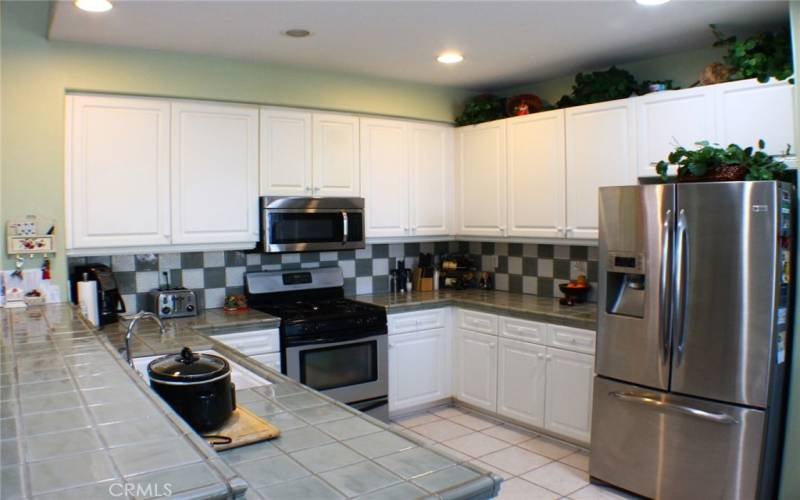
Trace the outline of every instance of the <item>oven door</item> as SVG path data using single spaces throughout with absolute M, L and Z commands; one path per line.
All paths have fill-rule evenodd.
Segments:
M 351 404 L 388 396 L 388 336 L 384 334 L 370 336 L 292 346 L 286 347 L 286 375 L 343 403 Z
M 265 252 L 291 252 L 360 249 L 365 247 L 363 209 L 338 209 L 309 207 L 301 209 L 285 209 L 267 208 L 263 210 L 262 229 L 262 239 Z

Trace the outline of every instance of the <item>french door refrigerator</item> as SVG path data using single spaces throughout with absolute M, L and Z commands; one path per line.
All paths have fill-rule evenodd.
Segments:
M 669 499 L 728 499 L 773 498 L 776 493 L 785 407 L 784 382 L 790 322 L 794 186 L 772 181 L 667 184 L 600 188 L 600 216 L 598 333 L 593 403 L 591 477 L 646 497 Z

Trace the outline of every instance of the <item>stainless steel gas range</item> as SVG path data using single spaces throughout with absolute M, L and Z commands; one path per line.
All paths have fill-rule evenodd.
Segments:
M 388 332 L 385 308 L 344 298 L 343 277 L 338 266 L 303 270 L 255 272 L 245 274 L 246 294 L 250 307 L 281 318 L 280 332 L 281 342 L 281 366 L 284 374 L 335 399 L 382 420 L 388 421 Z

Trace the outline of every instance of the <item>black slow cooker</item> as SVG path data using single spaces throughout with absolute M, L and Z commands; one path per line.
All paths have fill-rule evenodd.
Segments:
M 151 387 L 185 420 L 197 431 L 202 433 L 219 428 L 232 414 L 236 407 L 235 400 L 235 388 L 231 380 L 231 367 L 224 358 L 215 355 L 194 353 L 189 347 L 184 347 L 179 354 L 163 356 L 150 362 L 147 369 Z

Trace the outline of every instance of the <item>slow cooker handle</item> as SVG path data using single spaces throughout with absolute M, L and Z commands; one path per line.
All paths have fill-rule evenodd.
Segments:
M 231 389 L 231 395 L 232 411 L 235 411 L 237 407 L 236 400 L 236 392 L 235 385 L 232 381 L 230 385 Z

